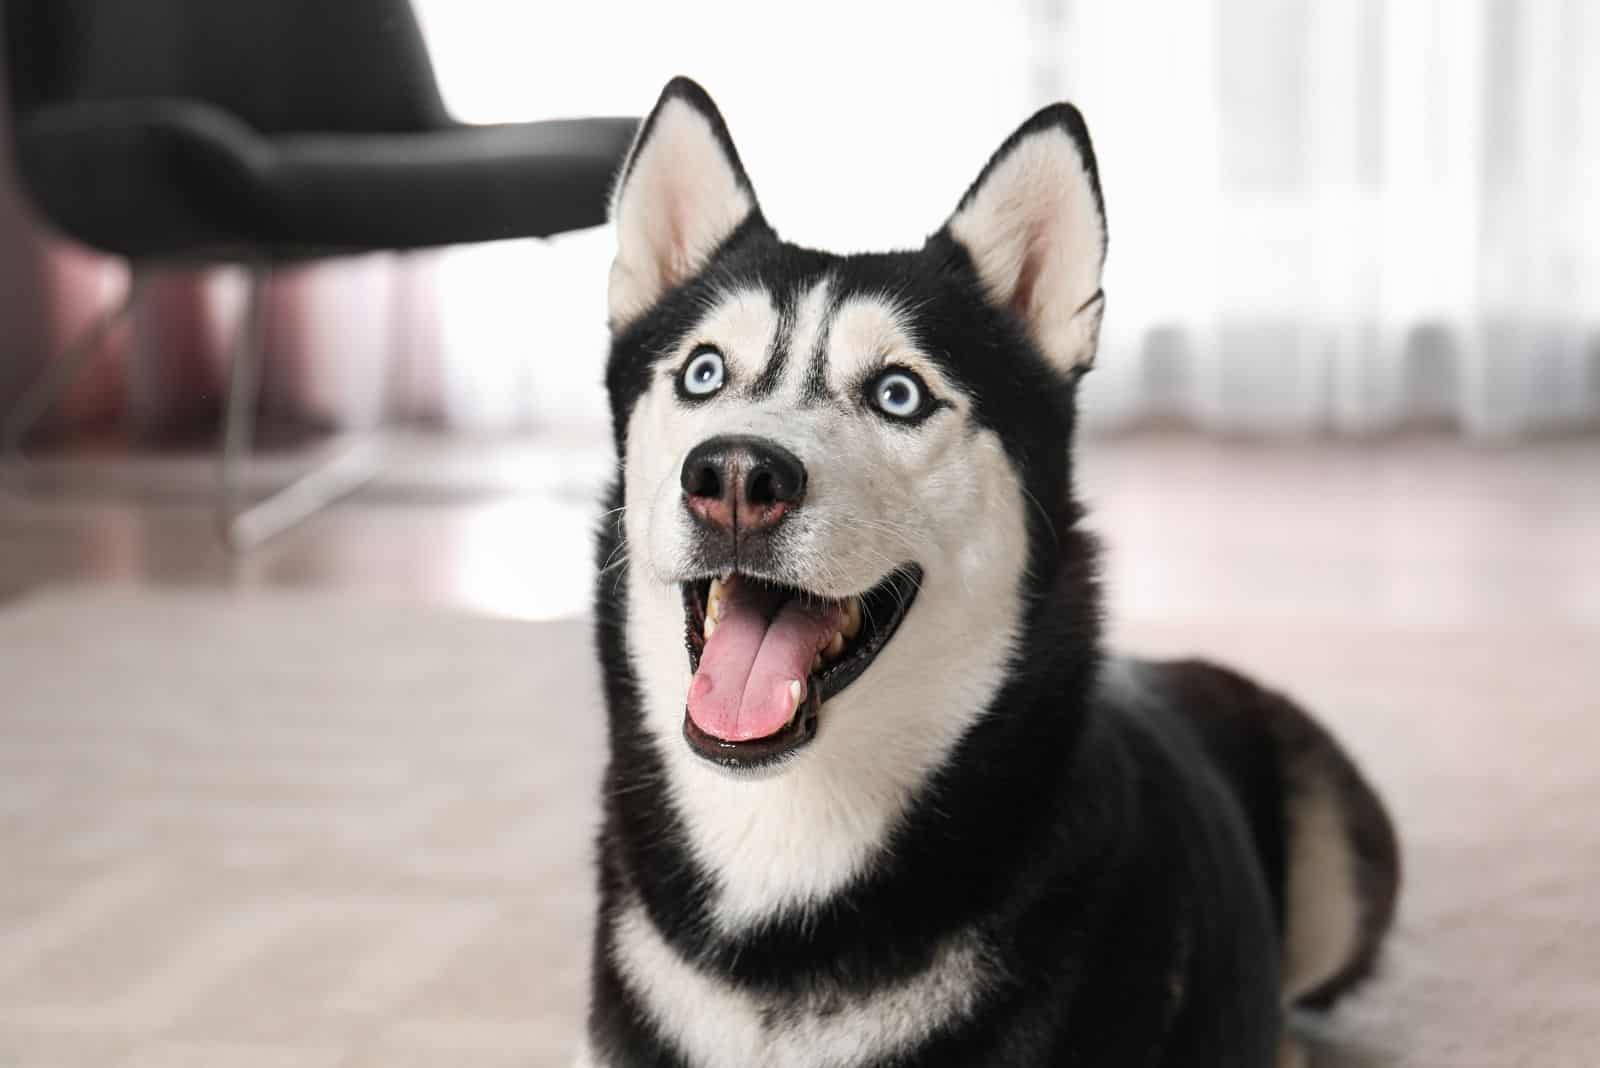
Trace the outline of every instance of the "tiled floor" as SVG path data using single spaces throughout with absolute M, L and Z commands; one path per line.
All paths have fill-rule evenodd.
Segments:
M 600 447 L 589 441 L 462 442 L 404 434 L 385 435 L 383 472 L 374 483 L 300 527 L 238 558 L 225 552 L 215 530 L 213 461 L 204 455 L 141 457 L 94 455 L 36 460 L 23 469 L 11 464 L 0 490 L 0 598 L 53 581 L 102 581 L 241 588 L 279 587 L 348 590 L 526 618 L 549 618 L 584 611 L 588 603 L 590 538 L 609 462 Z M 262 487 L 286 480 L 316 457 L 270 458 L 253 472 Z
M 458 609 L 522 618 L 581 612 L 589 582 L 588 537 L 607 460 L 585 442 L 472 444 L 398 436 L 376 485 L 255 553 L 230 561 L 213 537 L 205 459 L 47 461 L 0 498 L 0 904 L 0 1065 L 33 1068 L 337 1068 L 564 1065 L 580 1034 L 601 724 L 586 627 L 464 618 Z M 1565 1067 L 1591 1063 L 1600 1011 L 1592 888 L 1600 874 L 1593 765 L 1600 704 L 1600 440 L 1490 450 L 1439 441 L 1269 446 L 1164 437 L 1084 444 L 1084 484 L 1106 552 L 1110 613 L 1119 637 L 1139 652 L 1210 654 L 1256 672 L 1307 701 L 1357 754 L 1393 809 L 1406 843 L 1407 889 L 1382 979 L 1315 1032 L 1312 1068 Z M 82 583 L 161 585 L 163 591 L 63 588 Z

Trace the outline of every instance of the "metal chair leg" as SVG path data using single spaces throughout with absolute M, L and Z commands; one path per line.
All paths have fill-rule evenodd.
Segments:
M 89 323 L 56 358 L 47 360 L 7 415 L 0 433 L 0 449 L 17 460 L 23 460 L 23 444 L 30 433 L 80 376 L 98 350 L 105 336 L 135 309 L 142 292 L 146 276 L 136 268 L 130 274 L 123 296 Z
M 379 471 L 380 459 L 376 441 L 368 438 L 342 445 L 331 459 L 325 460 L 261 500 L 245 505 L 248 489 L 245 484 L 259 398 L 261 368 L 265 350 L 266 302 L 271 276 L 269 267 L 255 266 L 249 269 L 248 297 L 231 355 L 227 398 L 220 453 L 218 497 L 218 523 L 225 545 L 237 552 L 246 551 L 302 521 L 368 482 Z

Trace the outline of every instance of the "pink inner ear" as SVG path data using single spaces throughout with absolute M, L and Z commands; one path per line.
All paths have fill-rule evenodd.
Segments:
M 1050 223 L 1046 222 L 1041 226 L 1029 226 L 1028 232 L 1010 304 L 1011 308 L 1026 321 L 1031 322 L 1036 318 L 1039 311 L 1035 296 L 1045 270 L 1045 258 L 1048 254 L 1048 239 L 1045 232 Z M 1043 294 L 1042 299 L 1049 299 L 1050 294 Z
M 708 118 L 682 99 L 665 101 L 647 140 L 637 147 L 617 199 L 614 217 L 618 233 L 618 256 L 612 272 L 609 311 L 613 329 L 630 321 L 654 305 L 669 290 L 703 267 L 705 259 L 754 210 L 755 202 L 719 141 Z
M 993 300 L 1017 313 L 1046 356 L 1062 367 L 1077 367 L 1092 357 L 1093 331 L 1089 323 L 1075 320 L 1076 314 L 1098 289 L 1104 249 L 1104 227 L 1090 177 L 1074 142 L 1065 131 L 1051 128 L 1031 134 L 994 165 L 949 223 L 950 233 L 965 246 Z
M 665 255 L 660 265 L 664 287 L 674 287 L 690 273 L 689 218 L 690 211 L 682 197 L 671 201 L 666 207 L 666 223 L 664 227 L 666 240 Z

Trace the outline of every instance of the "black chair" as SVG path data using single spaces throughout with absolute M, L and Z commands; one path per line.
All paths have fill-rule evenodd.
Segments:
M 137 302 L 141 280 L 153 269 L 234 262 L 249 268 L 249 302 L 234 344 L 223 433 L 221 514 L 230 542 L 253 544 L 359 485 L 374 469 L 370 448 L 346 455 L 247 509 L 240 508 L 240 468 L 249 450 L 262 354 L 263 300 L 273 265 L 321 257 L 551 234 L 604 223 L 610 183 L 632 140 L 636 118 L 601 118 L 474 127 L 453 122 L 442 105 L 421 33 L 407 0 L 1 0 L 16 167 L 26 194 L 50 225 L 92 247 L 127 258 L 131 266 L 129 291 L 33 383 L 4 426 L 5 443 L 17 449 L 110 328 Z

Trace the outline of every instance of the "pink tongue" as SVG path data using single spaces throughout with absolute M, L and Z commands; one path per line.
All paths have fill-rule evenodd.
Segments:
M 840 613 L 836 607 L 807 606 L 792 600 L 778 606 L 770 592 L 751 587 L 734 575 L 724 586 L 722 614 L 714 635 L 707 641 L 687 697 L 687 713 L 701 731 L 725 741 L 744 741 L 772 736 L 786 726 L 794 709 L 789 683 L 800 680 L 804 701 L 812 661 L 824 641 L 839 627 Z

